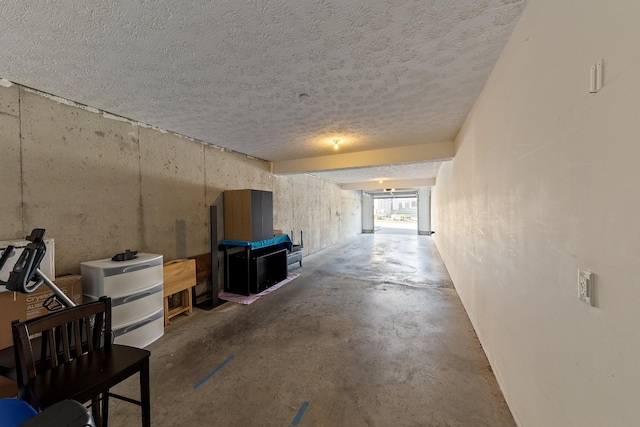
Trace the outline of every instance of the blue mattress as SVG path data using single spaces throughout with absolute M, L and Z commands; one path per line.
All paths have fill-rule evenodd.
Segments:
M 291 250 L 293 244 L 291 240 L 287 234 L 281 234 L 283 235 L 278 235 L 271 238 L 259 241 L 231 240 L 224 240 L 220 242 L 219 246 L 219 250 L 224 250 L 225 247 L 249 247 L 253 250 L 274 245 L 283 243 L 286 244 L 287 249 Z

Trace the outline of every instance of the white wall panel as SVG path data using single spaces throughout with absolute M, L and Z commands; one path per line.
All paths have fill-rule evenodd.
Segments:
M 638 51 L 640 3 L 530 0 L 523 16 L 459 136 L 455 160 L 441 166 L 433 196 L 435 240 L 517 420 L 522 426 L 635 426 L 640 418 L 640 370 L 637 365 L 640 358 L 640 289 L 634 267 L 640 258 L 640 167 L 639 122 L 640 102 L 640 57 Z M 596 279 L 596 307 L 589 306 L 577 299 L 578 268 L 594 271 Z M 604 86 L 599 93 L 589 94 L 589 67 L 604 59 Z

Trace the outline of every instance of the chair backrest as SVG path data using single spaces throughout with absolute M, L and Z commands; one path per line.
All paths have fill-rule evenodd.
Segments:
M 18 386 L 18 396 L 22 399 L 36 405 L 29 387 L 29 380 L 43 372 L 82 356 L 104 346 L 110 346 L 112 342 L 111 299 L 104 297 L 98 301 L 57 311 L 38 318 L 23 322 L 13 321 L 12 327 Z

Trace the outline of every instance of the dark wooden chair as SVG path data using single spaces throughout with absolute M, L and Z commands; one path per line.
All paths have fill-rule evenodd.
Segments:
M 91 401 L 93 417 L 98 425 L 107 426 L 109 397 L 113 397 L 142 406 L 142 426 L 150 427 L 149 351 L 113 343 L 111 319 L 111 299 L 103 297 L 98 301 L 59 311 L 25 322 L 14 321 L 12 325 L 19 397 L 28 402 L 38 411 L 67 398 L 82 402 Z M 108 392 L 110 388 L 138 372 L 140 383 L 140 401 Z M 37 334 L 42 334 L 39 354 L 33 351 L 31 342 Z

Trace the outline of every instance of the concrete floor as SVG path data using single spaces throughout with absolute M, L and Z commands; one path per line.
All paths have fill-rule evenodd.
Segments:
M 151 358 L 152 424 L 156 426 L 372 426 L 511 426 L 515 424 L 478 340 L 431 238 L 426 236 L 364 234 L 348 240 L 305 258 L 298 278 L 248 306 L 227 303 L 211 311 L 196 310 L 192 316 L 178 316 L 166 330 L 164 337 L 149 346 Z M 110 426 L 139 426 L 139 409 L 133 405 L 111 400 Z M 120 385 L 114 391 L 138 396 L 136 377 Z

